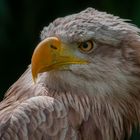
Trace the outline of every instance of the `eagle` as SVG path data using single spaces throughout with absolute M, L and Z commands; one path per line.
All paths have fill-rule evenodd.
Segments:
M 139 35 L 140 29 L 126 20 L 105 12 L 101 12 L 93 8 L 87 8 L 81 12 L 63 17 L 58 18 L 51 23 L 46 27 L 44 27 L 41 33 L 41 39 L 34 51 L 31 60 L 31 64 L 20 78 L 9 88 L 0 104 L 0 139 L 3 140 L 120 140 L 129 139 L 132 133 L 134 127 L 138 128 L 140 123 L 140 37 Z

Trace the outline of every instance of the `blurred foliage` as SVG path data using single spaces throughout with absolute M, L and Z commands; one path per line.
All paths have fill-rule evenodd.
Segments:
M 140 27 L 140 0 L 85 0 L 61 0 L 57 1 L 49 0 L 11 0 L 0 0 L 0 72 L 1 76 L 0 81 L 0 91 L 1 93 L 0 98 L 2 99 L 3 95 L 10 85 L 16 81 L 25 70 L 30 63 L 31 56 L 34 48 L 39 41 L 40 40 L 39 36 L 41 31 L 43 27 L 48 25 L 51 21 L 58 17 L 63 16 L 77 12 L 78 12 L 88 7 L 93 7 L 99 10 L 108 12 L 121 17 L 122 18 L 131 19 L 133 24 L 135 24 Z M 135 131 L 132 140 L 136 140 L 140 139 L 140 136 L 137 135 L 137 131 Z

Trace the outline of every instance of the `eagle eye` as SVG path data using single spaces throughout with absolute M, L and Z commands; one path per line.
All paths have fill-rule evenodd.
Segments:
M 78 47 L 81 52 L 86 53 L 90 53 L 94 48 L 94 42 L 92 40 L 88 40 L 90 41 L 81 42 Z

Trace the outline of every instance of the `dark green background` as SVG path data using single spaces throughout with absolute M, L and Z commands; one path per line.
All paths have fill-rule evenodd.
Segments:
M 0 0 L 0 98 L 2 99 L 3 95 L 10 85 L 16 81 L 19 77 L 25 70 L 30 62 L 32 54 L 34 48 L 40 40 L 39 36 L 41 31 L 43 27 L 48 25 L 51 21 L 58 17 L 63 16 L 77 12 L 78 12 L 88 7 L 93 7 L 99 10 L 108 12 L 126 19 L 131 19 L 133 23 L 140 27 L 140 0 L 85 0 L 87 1 L 81 0 L 58 0 L 60 1 L 49 0 Z M 138 136 L 136 131 L 132 139 L 135 140 L 139 140 Z

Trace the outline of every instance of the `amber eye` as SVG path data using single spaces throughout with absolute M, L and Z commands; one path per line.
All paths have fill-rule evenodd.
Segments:
M 83 42 L 79 44 L 78 48 L 79 48 L 81 52 L 87 53 L 91 52 L 94 48 L 94 44 L 93 41 L 90 40 L 90 41 Z

